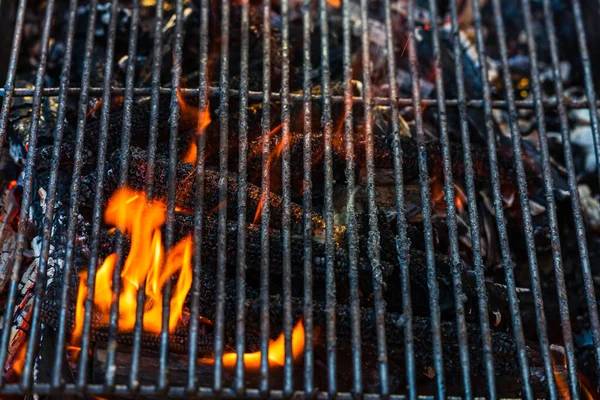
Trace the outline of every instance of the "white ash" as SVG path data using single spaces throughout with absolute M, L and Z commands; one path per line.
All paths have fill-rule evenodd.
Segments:
M 585 184 L 579 184 L 578 189 L 583 216 L 587 228 L 595 232 L 600 232 L 600 202 L 597 197 L 594 197 L 589 186 Z

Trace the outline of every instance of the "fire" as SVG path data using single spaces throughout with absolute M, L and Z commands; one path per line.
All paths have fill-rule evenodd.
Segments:
M 208 103 L 204 110 L 200 110 L 199 108 L 192 105 L 187 102 L 182 94 L 181 90 L 177 90 L 177 95 L 181 113 L 181 118 L 189 121 L 193 121 L 197 120 L 197 124 L 195 134 L 190 142 L 189 148 L 182 158 L 181 161 L 194 164 L 196 163 L 197 155 L 197 147 L 196 140 L 198 136 L 204 132 L 211 122 L 209 105 Z
M 341 6 L 341 0 L 327 0 L 328 4 L 333 7 L 338 8 L 342 7 Z
M 270 368 L 284 366 L 285 356 L 285 340 L 282 333 L 277 339 L 270 342 L 268 352 L 268 362 Z M 295 361 L 304 353 L 305 337 L 305 333 L 302 320 L 299 320 L 292 332 L 292 356 Z M 249 371 L 258 371 L 262 356 L 260 350 L 259 352 L 245 353 L 243 357 L 245 369 Z M 237 353 L 228 353 L 223 355 L 223 366 L 230 369 L 235 367 L 237 359 Z M 201 363 L 208 365 L 214 364 L 214 359 L 200 359 Z
M 13 180 L 9 182 L 8 186 L 8 190 L 12 190 L 17 184 L 17 181 L 15 180 Z
M 564 354 L 564 350 L 561 346 L 551 345 L 552 355 L 552 359 L 553 373 L 557 388 L 559 398 L 570 400 L 571 396 L 568 380 L 568 375 L 566 363 L 566 358 Z M 592 400 L 600 398 L 600 395 L 594 389 L 594 387 L 586 376 L 580 372 L 577 372 L 577 377 L 579 384 L 581 398 Z
M 281 154 L 286 143 L 289 143 L 289 140 L 283 140 L 283 137 L 280 143 L 276 147 L 272 149 L 267 159 L 266 167 L 269 171 L 273 161 L 281 157 Z M 259 221 L 264 203 L 266 195 L 263 193 L 259 202 L 254 218 L 253 222 L 255 225 Z M 270 140 L 272 136 L 281 130 L 283 124 L 279 124 L 268 133 L 266 140 Z M 259 148 L 255 147 L 251 153 L 249 157 L 257 157 L 259 152 L 262 152 L 262 139 Z
M 25 362 L 26 350 L 28 346 L 28 341 L 26 340 L 21 346 L 18 351 L 13 364 L 13 370 L 16 375 L 19 376 L 21 375 Z
M 149 202 L 144 193 L 134 192 L 126 187 L 116 192 L 110 200 L 105 213 L 105 223 L 116 226 L 123 234 L 131 236 L 131 246 L 121 272 L 122 284 L 122 291 L 119 298 L 119 331 L 131 331 L 135 325 L 136 299 L 138 288 L 145 282 L 146 298 L 143 325 L 144 330 L 148 332 L 159 333 L 162 325 L 162 288 L 171 278 L 178 275 L 170 303 L 171 309 L 169 323 L 169 331 L 173 331 L 181 318 L 184 301 L 192 283 L 192 238 L 188 236 L 175 245 L 166 255 L 163 247 L 160 228 L 166 220 L 166 204 L 157 201 Z M 99 325 L 108 326 L 112 297 L 106 294 L 112 292 L 112 282 L 113 272 L 117 262 L 117 254 L 113 253 L 106 258 L 96 273 L 94 304 L 95 309 L 100 318 Z M 83 325 L 84 301 L 87 294 L 87 273 L 80 274 L 80 283 L 76 306 L 75 327 L 73 333 L 73 343 L 79 343 Z

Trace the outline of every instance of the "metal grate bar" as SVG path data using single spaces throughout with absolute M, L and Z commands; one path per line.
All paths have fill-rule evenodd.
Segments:
M 197 151 L 195 163 L 195 179 L 196 185 L 194 219 L 194 239 L 193 274 L 191 304 L 188 363 L 189 364 L 187 390 L 188 394 L 192 395 L 197 391 L 196 376 L 197 357 L 198 349 L 199 311 L 201 284 L 201 277 L 203 272 L 202 255 L 202 239 L 204 220 L 205 163 L 204 165 L 206 141 L 206 126 L 201 119 L 205 116 L 208 108 L 208 101 L 206 88 L 209 73 L 208 68 L 208 30 L 209 22 L 208 18 L 209 6 L 208 0 L 202 0 L 200 6 L 200 30 L 199 53 L 199 72 L 201 77 L 200 86 L 198 116 L 198 125 L 196 135 L 196 141 Z
M 13 45 L 11 49 L 9 64 L 8 69 L 5 86 L 1 89 L 0 93 L 3 98 L 2 108 L 0 112 L 0 153 L 4 147 L 4 143 L 6 136 L 7 128 L 7 124 L 12 98 L 15 94 L 15 87 L 14 89 L 18 61 L 19 57 L 19 52 L 22 35 L 27 0 L 20 0 L 17 13 L 13 39 Z M 35 94 L 35 90 L 33 90 L 30 96 Z M 2 379 L 0 376 L 0 383 Z
M 558 53 L 557 39 L 554 21 L 554 14 L 549 0 L 544 0 L 545 24 L 549 40 L 555 89 L 557 94 L 558 102 L 557 108 L 560 119 L 562 141 L 564 148 L 565 165 L 567 169 L 569 190 L 570 194 L 582 271 L 584 277 L 586 294 L 594 343 L 596 347 L 596 359 L 597 371 L 600 371 L 600 337 L 598 322 L 598 315 L 594 288 L 588 284 L 591 278 L 590 261 L 584 223 L 582 214 L 576 175 L 566 107 L 564 103 L 564 90 L 562 84 Z M 576 368 L 576 361 L 573 353 L 567 353 L 567 361 L 570 369 Z M 572 382 L 570 386 L 576 386 Z M 562 301 L 561 307 L 565 306 Z M 572 394 L 577 392 L 572 390 Z
M 271 0 L 263 0 L 263 24 L 262 28 L 263 42 L 263 91 L 261 128 L 262 140 L 262 165 L 261 202 L 262 206 L 261 215 L 261 262 L 260 295 L 261 306 L 260 311 L 260 329 L 261 333 L 260 344 L 261 357 L 260 366 L 260 380 L 259 389 L 261 393 L 266 394 L 269 390 L 268 348 L 270 331 L 269 310 L 269 231 L 270 209 L 269 199 L 270 187 L 270 168 L 269 162 L 270 144 L 269 137 L 270 129 L 271 75 L 271 29 L 270 20 Z
M 588 109 L 590 103 L 586 100 L 564 99 L 565 105 L 568 109 Z M 24 97 L 33 96 L 35 90 L 24 88 L 14 88 L 12 97 Z M 198 96 L 201 89 L 193 88 L 180 88 L 179 94 L 184 97 Z M 523 109 L 535 109 L 534 101 L 526 100 L 515 100 L 516 107 Z M 58 96 L 60 87 L 42 88 L 42 96 L 47 97 Z M 475 108 L 484 108 L 484 99 L 470 99 L 465 102 L 468 107 Z M 134 88 L 134 96 L 147 96 L 151 94 L 152 87 Z M 491 104 L 493 109 L 508 109 L 508 102 L 504 100 L 492 100 Z M 372 97 L 372 104 L 377 105 L 389 105 L 391 97 Z M 262 100 L 263 92 L 259 91 L 247 91 L 248 99 L 255 101 Z M 218 87 L 210 86 L 207 91 L 210 98 L 218 98 L 221 92 Z M 411 106 L 413 98 L 396 98 L 397 106 Z M 101 96 L 104 90 L 100 87 L 89 87 L 88 95 Z M 556 100 L 543 100 L 544 109 L 554 109 L 558 106 Z M 299 103 L 303 101 L 303 95 L 298 93 L 290 93 L 290 102 Z M 126 87 L 111 87 L 110 91 L 114 95 L 124 95 Z M 437 99 L 422 99 L 421 103 L 425 106 L 437 107 Z M 332 104 L 344 103 L 344 96 L 336 95 L 330 95 Z M 459 99 L 446 99 L 445 102 L 447 107 L 459 107 Z M 67 89 L 68 95 L 73 96 L 79 95 L 82 89 L 77 87 L 71 87 Z M 241 96 L 239 89 L 229 89 L 230 96 L 235 98 Z M 363 98 L 355 96 L 351 98 L 354 104 L 358 105 L 363 104 Z M 280 92 L 271 92 L 270 96 L 273 101 L 280 100 Z M 160 87 L 160 94 L 170 94 L 170 87 Z M 322 99 L 322 94 L 313 94 L 311 98 L 314 102 Z M 6 97 L 8 93 L 6 89 L 0 88 L 0 97 Z M 596 100 L 596 105 L 600 108 L 600 100 Z
M 304 391 L 311 396 L 314 389 L 314 353 L 313 312 L 312 241 L 312 179 L 311 175 L 312 163 L 311 147 L 312 143 L 312 112 L 311 91 L 312 87 L 311 40 L 312 23 L 311 8 L 311 0 L 302 0 L 302 9 L 303 49 L 303 185 L 304 191 L 302 201 L 302 206 L 304 211 L 303 220 L 303 235 L 304 251 L 303 274 L 303 294 L 304 300 L 303 311 L 305 331 L 304 378 Z
M 346 159 L 346 167 L 345 174 L 347 185 L 347 194 L 346 209 L 347 219 L 346 223 L 348 242 L 348 257 L 350 300 L 350 305 L 352 325 L 352 342 L 351 346 L 353 355 L 353 393 L 357 395 L 363 392 L 361 338 L 361 323 L 359 290 L 358 285 L 359 280 L 358 265 L 358 246 L 359 240 L 357 230 L 355 197 L 356 191 L 355 173 L 356 167 L 355 162 L 353 120 L 352 77 L 350 23 L 350 0 L 343 0 L 342 5 L 343 30 L 344 86 L 344 113 L 345 119 L 344 124 L 345 130 L 344 134 Z
M 472 399 L 470 363 L 464 303 L 458 299 L 463 299 L 462 278 L 460 268 L 461 263 L 459 251 L 454 185 L 452 170 L 452 162 L 450 154 L 450 141 L 448 133 L 448 123 L 445 104 L 444 79 L 441 64 L 440 35 L 437 17 L 431 19 L 431 27 L 433 34 L 434 66 L 436 85 L 436 94 L 438 102 L 438 113 L 440 136 L 440 141 L 442 145 L 442 151 L 444 179 L 444 189 L 446 204 L 447 220 L 449 239 L 451 263 L 458 335 L 459 353 L 462 371 L 464 395 L 466 399 Z M 436 0 L 429 0 L 429 6 L 432 15 L 437 16 L 438 12 Z
M 87 290 L 84 303 L 85 308 L 81 338 L 81 348 L 78 365 L 77 386 L 83 389 L 86 385 L 88 370 L 88 364 L 90 352 L 90 341 L 92 317 L 93 313 L 96 276 L 99 257 L 99 240 L 102 217 L 103 193 L 107 147 L 107 141 L 111 98 L 110 87 L 113 67 L 114 49 L 116 34 L 116 23 L 118 12 L 118 1 L 112 3 L 108 33 L 108 38 L 106 52 L 106 61 L 103 85 L 105 89 L 102 99 L 102 108 L 100 122 L 100 130 L 98 150 L 97 168 L 96 172 L 97 176 L 93 208 L 90 252 L 87 281 Z M 90 12 L 95 13 L 95 8 Z
M 154 24 L 154 31 L 153 56 L 151 86 L 151 113 L 149 129 L 149 136 L 147 166 L 146 177 L 146 191 L 148 200 L 152 201 L 154 197 L 154 179 L 155 157 L 157 145 L 158 129 L 159 102 L 160 73 L 162 61 L 162 40 L 163 13 L 164 7 L 163 0 L 157 0 L 156 7 L 156 14 Z M 134 393 L 140 389 L 139 377 L 139 362 L 141 351 L 141 342 L 143 323 L 143 317 L 145 301 L 145 282 L 142 282 L 138 291 L 136 299 L 137 304 L 136 311 L 136 318 L 133 335 L 132 366 L 129 379 L 129 386 Z
M 403 156 L 400 139 L 399 114 L 397 104 L 394 100 L 397 96 L 397 84 L 394 71 L 396 70 L 394 57 L 388 57 L 388 69 L 390 88 L 390 99 L 389 104 L 392 111 L 392 122 L 393 130 L 391 147 L 393 152 L 395 191 L 396 196 L 395 209 L 396 207 L 398 236 L 396 240 L 396 248 L 398 256 L 401 284 L 404 324 L 404 334 L 406 369 L 406 374 L 409 399 L 416 400 L 417 395 L 416 388 L 416 373 L 414 349 L 414 336 L 412 320 L 412 305 L 408 256 L 410 242 L 407 236 L 407 227 L 404 190 L 403 163 Z M 390 0 L 385 0 L 385 16 L 387 52 L 392 55 L 394 51 L 390 10 Z
M 230 7 L 229 0 L 223 0 L 221 10 L 221 54 L 220 85 L 222 89 L 219 106 L 220 114 L 219 167 L 219 183 L 218 191 L 219 201 L 218 224 L 217 296 L 216 301 L 214 353 L 215 360 L 214 367 L 214 389 L 218 394 L 222 389 L 222 358 L 224 347 L 224 313 L 227 246 L 226 238 L 227 198 L 227 183 L 228 173 L 227 166 L 228 162 L 229 106 L 228 90 L 229 86 L 229 41 Z
M 465 182 L 471 237 L 477 238 L 481 237 L 479 225 L 479 213 L 476 201 L 477 197 L 475 185 L 472 155 L 467 113 L 463 63 L 459 36 L 454 34 L 453 43 L 453 48 L 455 64 L 455 72 L 458 91 L 461 137 L 465 174 Z M 471 240 L 474 261 L 473 263 L 475 276 L 478 289 L 478 305 L 481 329 L 482 343 L 488 390 L 490 400 L 496 399 L 496 390 L 494 364 L 492 349 L 492 341 L 489 320 L 489 315 L 485 285 L 486 280 L 484 267 L 481 252 L 481 245 L 480 240 Z M 450 5 L 452 31 L 458 31 L 458 9 L 457 0 L 451 0 Z
M 565 98 L 565 106 L 570 109 L 589 109 L 589 104 L 588 100 L 571 99 Z M 14 88 L 12 97 L 31 97 L 36 90 L 27 88 Z M 517 108 L 535 109 L 535 102 L 530 100 L 514 100 Z M 55 87 L 42 88 L 42 97 L 53 97 L 58 96 L 60 88 Z M 184 97 L 197 96 L 201 89 L 195 88 L 186 88 L 182 87 L 179 94 Z M 484 108 L 484 99 L 468 99 L 466 103 L 469 108 Z M 135 87 L 133 96 L 148 96 L 151 92 L 151 87 Z M 509 103 L 505 100 L 492 100 L 492 108 L 507 109 Z M 389 104 L 391 97 L 373 96 L 372 100 L 373 104 Z M 208 93 L 210 98 L 218 98 L 221 92 L 217 86 L 208 86 Z M 263 91 L 248 91 L 249 100 L 262 100 Z M 545 108 L 549 109 L 556 108 L 558 101 L 551 99 L 543 99 L 542 103 Z M 398 106 L 407 106 L 412 105 L 412 98 L 404 98 L 400 97 L 395 99 Z M 103 92 L 102 87 L 90 87 L 88 94 L 95 96 L 101 96 Z M 80 94 L 82 88 L 76 87 L 69 87 L 66 92 L 70 96 L 76 96 Z M 110 90 L 113 95 L 124 95 L 126 88 L 114 86 Z M 303 95 L 298 93 L 290 93 L 290 101 L 299 102 L 303 101 Z M 340 95 L 330 95 L 332 103 L 344 103 L 344 97 Z M 458 107 L 459 99 L 445 99 L 446 106 L 453 107 Z M 432 106 L 437 106 L 437 99 L 422 99 L 423 105 Z M 230 96 L 235 98 L 241 95 L 239 89 L 229 89 Z M 280 100 L 281 92 L 270 92 L 271 100 Z M 353 96 L 353 102 L 358 105 L 363 103 L 363 97 Z M 322 94 L 311 94 L 311 100 L 316 101 L 322 100 Z M 170 94 L 170 88 L 164 86 L 160 88 L 160 94 Z M 8 95 L 5 88 L 0 88 L 0 98 Z M 600 100 L 596 100 L 596 105 L 600 108 Z
M 584 73 L 584 77 L 586 96 L 590 104 L 596 104 L 596 93 L 594 87 L 592 72 L 591 67 L 591 62 L 586 39 L 580 0 L 571 1 L 573 13 L 575 18 L 575 23 L 577 34 L 577 39 Z M 600 167 L 600 125 L 597 108 L 591 106 L 589 109 L 593 140 L 596 159 L 596 164 Z M 599 328 L 597 307 L 595 307 L 596 324 L 594 328 Z M 600 181 L 600 168 L 597 168 L 598 178 Z M 586 289 L 594 287 L 586 285 Z M 596 332 L 596 336 L 600 336 L 600 333 Z M 597 353 L 600 354 L 600 348 Z M 599 342 L 595 342 L 597 346 Z M 592 313 L 592 308 L 589 312 Z
M 482 61 L 479 65 L 480 74 L 483 85 L 483 93 L 485 101 L 484 115 L 486 123 L 487 143 L 492 184 L 494 208 L 500 244 L 503 267 L 505 271 L 505 277 L 513 328 L 513 334 L 517 345 L 518 359 L 520 367 L 524 396 L 529 400 L 533 400 L 533 393 L 529 380 L 530 374 L 519 307 L 513 270 L 514 265 L 511 259 L 500 188 L 500 181 L 497 163 L 496 143 L 492 117 L 491 98 L 491 89 L 488 80 L 488 69 L 486 63 Z M 476 30 L 476 38 L 477 52 L 479 60 L 486 60 L 486 53 L 482 29 L 481 14 L 478 1 L 472 0 L 474 23 Z
M 333 181 L 332 158 L 332 135 L 333 125 L 331 113 L 331 93 L 329 49 L 329 31 L 327 15 L 327 0 L 318 0 L 319 11 L 321 58 L 322 94 L 322 123 L 324 146 L 324 200 L 325 234 L 326 291 L 326 325 L 328 388 L 329 395 L 334 395 L 337 391 L 337 374 L 336 349 L 337 345 L 336 328 L 336 316 L 335 309 L 337 304 L 336 297 L 336 287 L 334 267 L 333 214 Z
M 429 302 L 432 336 L 433 358 L 439 399 L 445 398 L 445 384 L 441 332 L 441 321 L 439 299 L 439 289 L 435 264 L 432 231 L 429 179 L 422 114 L 422 108 L 420 90 L 420 76 L 415 39 L 416 31 L 414 9 L 414 0 L 409 0 L 408 7 L 408 26 L 410 35 L 408 41 L 409 66 L 411 75 L 413 104 L 415 112 L 416 139 L 418 144 L 418 156 L 419 180 L 421 197 L 424 233 L 424 245 L 426 250 L 427 278 L 429 289 Z
M 289 25 L 289 0 L 281 0 L 281 8 L 282 28 L 281 33 L 282 37 L 281 50 L 282 63 L 281 68 L 281 93 L 282 153 L 281 159 L 282 163 L 282 229 L 283 263 L 282 267 L 283 277 L 283 323 L 284 345 L 284 383 L 283 390 L 286 395 L 291 396 L 293 392 L 293 374 L 292 335 L 292 299 L 290 222 L 291 218 L 290 157 L 290 104 L 289 100 L 290 60 Z
M 115 251 L 117 255 L 117 259 L 112 278 L 112 293 L 107 350 L 107 356 L 106 383 L 107 391 L 111 391 L 115 384 L 116 370 L 117 333 L 118 329 L 119 311 L 119 298 L 121 291 L 121 272 L 123 267 L 124 257 L 123 244 L 124 244 L 122 232 L 116 230 L 116 238 Z M 135 77 L 135 62 L 128 62 L 126 76 L 126 89 L 124 102 L 123 106 L 124 114 L 121 139 L 120 157 L 119 185 L 122 187 L 127 184 L 127 180 L 129 165 L 129 154 L 131 135 L 133 96 L 133 89 Z M 132 5 L 132 12 L 128 59 L 135 60 L 137 49 L 137 36 L 139 21 L 139 1 L 135 0 Z
M 592 104 L 596 104 L 596 94 L 594 89 L 590 63 L 591 63 L 586 41 L 582 17 L 581 5 L 579 0 L 573 0 L 572 5 L 576 26 L 578 43 L 584 72 L 586 93 L 587 100 Z M 589 263 L 586 256 L 586 260 L 582 262 L 582 270 L 587 301 L 594 344 L 596 348 L 596 361 L 597 369 L 600 373 L 600 317 L 598 310 L 593 280 Z M 591 124 L 596 156 L 596 163 L 600 180 L 600 126 L 597 107 L 589 107 Z M 580 240 L 585 240 L 585 232 L 577 227 L 577 232 L 581 255 L 587 255 L 587 248 L 584 250 L 581 246 L 587 246 L 586 242 Z M 600 374 L 598 378 L 600 381 Z
M 557 395 L 552 363 L 550 356 L 546 317 L 544 311 L 541 286 L 533 233 L 533 227 L 526 180 L 521 143 L 521 134 L 517 125 L 517 112 L 514 103 L 514 92 L 509 69 L 505 32 L 501 8 L 499 0 L 492 0 L 493 8 L 501 61 L 504 73 L 505 94 L 509 104 L 509 125 L 512 141 L 518 190 L 525 236 L 526 248 L 534 302 L 540 349 L 547 379 L 550 398 L 555 399 Z M 546 162 L 546 175 L 549 176 L 549 166 Z
M 383 298 L 382 275 L 380 261 L 380 236 L 378 222 L 378 213 L 375 196 L 375 173 L 372 105 L 371 100 L 371 66 L 369 50 L 368 0 L 361 0 L 360 4 L 361 24 L 361 33 L 363 80 L 363 93 L 364 99 L 366 166 L 367 174 L 366 178 L 369 224 L 368 253 L 373 273 L 373 289 L 376 326 L 378 372 L 380 376 L 380 394 L 385 397 L 389 394 L 387 347 L 385 332 L 385 306 Z
M 63 287 L 60 296 L 61 302 L 57 338 L 56 357 L 54 361 L 54 366 L 52 382 L 52 388 L 58 390 L 63 386 L 62 372 L 67 333 L 69 314 L 69 291 L 71 284 L 71 276 L 73 272 L 73 260 L 75 248 L 75 233 L 77 222 L 81 177 L 83 145 L 87 111 L 88 93 L 92 64 L 91 59 L 94 43 L 94 34 L 96 22 L 96 16 L 97 0 L 92 0 L 90 7 L 90 17 L 88 21 L 88 28 L 86 35 L 83 70 L 81 84 L 81 93 L 78 108 L 75 155 L 74 159 L 72 180 L 70 188 L 69 208 L 65 259 Z
M 579 399 L 577 374 L 574 356 L 574 347 L 565 282 L 559 231 L 557 217 L 556 206 L 553 189 L 554 185 L 551 173 L 550 161 L 544 112 L 541 102 L 542 95 L 537 58 L 536 46 L 531 22 L 533 19 L 529 0 L 522 0 L 522 7 L 529 51 L 531 55 L 531 78 L 534 97 L 536 104 L 536 115 L 538 126 L 539 141 L 543 167 L 543 174 L 546 196 L 553 257 L 553 265 L 555 273 L 564 345 L 566 352 L 571 398 Z
M 32 376 L 35 352 L 39 342 L 40 311 L 47 279 L 46 271 L 48 263 L 50 243 L 50 237 L 52 230 L 52 223 L 54 216 L 54 209 L 56 198 L 58 175 L 58 167 L 60 155 L 60 148 L 64 132 L 66 105 L 66 94 L 65 90 L 68 84 L 70 72 L 70 61 L 72 56 L 75 14 L 77 5 L 77 0 L 71 0 L 69 7 L 69 23 L 65 52 L 65 61 L 61 74 L 59 104 L 56 131 L 53 152 L 46 208 L 44 218 L 42 245 L 39 264 L 40 282 L 36 287 L 35 300 L 28 343 L 27 344 L 26 358 L 21 379 L 21 387 L 31 388 L 32 383 Z
M 28 223 L 33 187 L 33 171 L 37 146 L 38 131 L 42 101 L 41 89 L 43 85 L 47 63 L 50 33 L 52 18 L 55 2 L 50 0 L 47 4 L 43 25 L 40 55 L 40 59 L 35 79 L 36 89 L 33 99 L 31 124 L 29 128 L 29 150 L 23 175 L 24 183 L 18 230 L 16 253 L 11 272 L 11 277 L 8 300 L 2 326 L 2 341 L 0 345 L 0 365 L 4 365 L 8 352 L 8 339 L 13 319 L 12 316 L 15 305 L 17 287 L 20 280 L 19 272 L 21 268 L 25 246 L 25 236 Z M 27 367 L 31 372 L 33 361 L 33 347 L 26 346 L 30 352 L 26 355 Z M 38 276 L 41 282 L 45 282 L 46 274 L 46 265 L 38 269 Z M 3 375 L 0 375 L 0 384 L 3 383 Z M 30 379 L 23 382 L 27 384 Z
M 248 77 L 249 27 L 249 5 L 246 1 L 242 7 L 241 32 L 241 62 L 240 85 L 240 105 L 239 138 L 238 195 L 238 227 L 246 227 L 247 173 L 248 141 L 248 125 L 247 121 L 248 109 Z M 238 229 L 238 235 L 237 239 L 238 247 L 236 279 L 236 297 L 237 301 L 236 312 L 236 350 L 238 357 L 236 361 L 236 374 L 234 387 L 239 394 L 243 394 L 245 386 L 244 378 L 245 374 L 243 356 L 245 349 L 245 312 L 246 290 L 245 278 L 246 274 L 246 229 Z
M 170 120 L 169 152 L 168 169 L 167 204 L 165 230 L 165 250 L 170 250 L 174 244 L 174 230 L 176 187 L 176 169 L 178 160 L 177 153 L 178 129 L 181 110 L 178 97 L 178 93 L 180 89 L 182 68 L 183 36 L 183 8 L 184 0 L 177 0 L 175 7 L 175 33 L 173 49 L 173 61 L 171 85 Z M 160 335 L 160 346 L 159 369 L 157 388 L 159 393 L 165 393 L 168 388 L 168 379 L 169 331 L 170 303 L 172 288 L 172 281 L 168 279 L 163 289 L 162 324 Z

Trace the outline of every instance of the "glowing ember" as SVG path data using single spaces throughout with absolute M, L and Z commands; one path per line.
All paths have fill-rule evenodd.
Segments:
M 23 370 L 24 365 L 25 361 L 26 351 L 28 343 L 27 339 L 21 346 L 17 354 L 13 365 L 13 369 L 14 373 L 18 376 L 20 376 Z
M 208 126 L 211 122 L 210 113 L 208 103 L 204 111 L 188 103 L 184 98 L 180 90 L 177 93 L 182 119 L 183 117 L 192 121 L 197 119 L 197 126 L 195 134 L 190 142 L 189 148 L 182 158 L 181 161 L 194 164 L 196 163 L 197 155 L 197 147 L 196 140 L 199 135 L 203 134 Z
M 283 367 L 285 360 L 285 340 L 282 333 L 277 339 L 270 342 L 268 352 L 268 359 L 269 367 Z M 293 329 L 292 336 L 292 356 L 295 361 L 303 354 L 305 341 L 305 330 L 301 319 Z M 259 352 L 245 353 L 243 357 L 245 369 L 249 371 L 258 371 L 262 356 L 260 350 Z M 223 366 L 226 368 L 234 368 L 237 360 L 237 353 L 229 353 L 223 355 Z M 201 359 L 200 362 L 206 365 L 210 365 L 214 364 L 214 359 Z
M 157 333 L 161 331 L 162 319 L 162 288 L 171 277 L 178 275 L 170 305 L 169 331 L 173 331 L 181 318 L 184 301 L 192 283 L 192 238 L 188 236 L 175 245 L 165 257 L 161 236 L 160 227 L 165 223 L 166 205 L 160 202 L 149 202 L 144 193 L 138 193 L 124 187 L 116 192 L 110 200 L 105 213 L 105 222 L 114 225 L 124 234 L 131 236 L 131 248 L 125 261 L 121 275 L 122 281 L 122 290 L 119 300 L 119 331 L 131 331 L 135 323 L 137 289 L 146 281 L 146 299 L 143 326 L 145 331 Z M 108 326 L 112 296 L 106 294 L 112 292 L 112 278 L 118 255 L 114 253 L 106 258 L 96 274 L 94 303 L 95 309 L 101 320 L 99 325 Z M 75 327 L 73 333 L 73 343 L 79 343 L 83 325 L 84 300 L 87 293 L 87 273 L 80 274 L 80 283 L 76 306 Z

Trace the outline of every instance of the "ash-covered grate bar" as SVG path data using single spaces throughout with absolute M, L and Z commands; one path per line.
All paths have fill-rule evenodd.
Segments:
M 85 388 L 87 381 L 87 373 L 91 344 L 90 338 L 92 327 L 92 318 L 96 280 L 96 272 L 98 267 L 101 223 L 102 223 L 103 201 L 103 190 L 105 171 L 104 165 L 107 157 L 107 151 L 108 129 L 111 98 L 110 88 L 113 65 L 114 51 L 116 35 L 118 4 L 115 0 L 111 9 L 108 38 L 106 52 L 106 60 L 103 85 L 104 91 L 102 99 L 100 125 L 100 134 L 98 150 L 97 178 L 93 208 L 91 242 L 91 252 L 88 265 L 87 290 L 84 302 L 85 309 L 83 319 L 83 326 L 81 336 L 81 350 L 78 362 L 78 372 L 76 380 L 77 386 L 81 389 Z
M 356 193 L 355 163 L 353 129 L 352 68 L 351 61 L 350 12 L 350 2 L 346 0 L 342 3 L 343 34 L 344 40 L 343 44 L 344 82 L 344 136 L 346 143 L 346 165 L 345 174 L 348 197 L 346 202 L 348 246 L 348 258 L 350 301 L 352 325 L 352 342 L 351 347 L 353 354 L 353 363 L 352 367 L 353 379 L 353 393 L 357 395 L 363 392 L 363 379 L 362 372 L 360 302 L 358 264 L 358 240 L 355 193 Z M 393 84 L 391 90 L 395 90 Z
M 116 362 L 117 342 L 119 311 L 119 303 L 118 299 L 121 292 L 121 273 L 125 259 L 124 250 L 124 241 L 123 234 L 118 230 L 116 238 L 115 251 L 117 255 L 117 259 L 112 279 L 112 297 L 111 302 L 107 350 L 107 359 L 106 386 L 108 392 L 114 388 L 116 375 Z M 135 76 L 135 63 L 130 63 L 127 65 L 126 78 L 126 89 L 123 107 L 124 113 L 119 160 L 120 167 L 119 176 L 119 185 L 123 187 L 127 185 L 132 120 L 133 96 L 133 91 Z M 137 51 L 137 39 L 139 23 L 139 0 L 134 0 L 132 7 L 131 29 L 128 46 L 128 55 L 129 59 L 135 59 Z
M 471 142 L 469 130 L 466 102 L 466 94 L 464 78 L 464 67 L 461 55 L 461 47 L 458 35 L 453 37 L 453 51 L 455 58 L 455 72 L 458 92 L 461 141 L 463 148 L 463 159 L 465 170 L 465 181 L 469 219 L 469 225 L 472 232 L 472 236 L 476 238 L 481 236 L 479 224 L 479 213 L 476 201 L 476 190 L 475 186 L 473 162 L 471 151 Z M 488 395 L 491 400 L 496 399 L 496 384 L 489 315 L 487 304 L 487 294 L 485 290 L 485 274 L 481 251 L 481 242 L 473 239 L 472 244 L 473 264 L 477 285 L 481 289 L 477 292 L 479 317 L 482 333 L 482 346 L 488 390 Z M 459 29 L 457 0 L 451 0 L 450 5 L 451 22 L 453 31 Z
M 158 132 L 158 127 L 161 75 L 162 57 L 159 57 L 162 51 L 164 0 L 157 0 L 154 27 L 153 57 L 151 83 L 151 113 L 149 129 L 148 154 L 147 162 L 148 166 L 146 173 L 146 184 L 145 186 L 147 197 L 151 202 L 154 198 L 155 173 L 154 174 Z M 145 282 L 143 282 L 138 291 L 136 299 L 137 303 L 133 335 L 132 366 L 129 377 L 129 387 L 132 392 L 137 392 L 140 387 L 140 376 L 139 363 L 141 352 L 141 342 L 143 323 L 143 316 L 145 300 Z
M 55 3 L 54 1 L 49 1 L 46 7 L 43 25 L 39 63 L 35 77 L 36 89 L 33 98 L 31 123 L 29 127 L 29 146 L 32 151 L 28 154 L 23 175 L 23 190 L 22 207 L 20 212 L 15 260 L 11 268 L 10 285 L 6 310 L 2 324 L 2 335 L 0 343 L 0 365 L 4 365 L 7 357 L 13 310 L 16 306 L 17 286 L 20 279 L 19 274 L 23 261 L 25 246 L 25 234 L 30 213 L 30 206 L 33 196 L 33 180 L 35 160 L 35 151 L 38 140 L 38 132 L 42 103 L 41 89 L 44 82 L 44 76 L 47 65 L 51 25 Z M 31 382 L 30 376 L 34 357 L 33 352 L 35 347 L 26 345 L 29 354 L 26 354 L 27 370 L 23 378 L 25 386 L 29 386 Z M 38 271 L 39 277 L 43 283 L 46 279 L 46 265 L 42 265 Z M 35 288 L 38 290 L 37 302 L 39 305 L 41 292 L 39 288 Z M 15 70 L 9 64 L 9 74 L 13 74 Z M 4 382 L 4 375 L 0 375 L 0 387 Z M 21 29 L 22 22 L 20 20 L 16 29 Z M 6 131 L 4 127 L 0 127 L 0 132 Z M 37 331 L 38 327 L 34 326 L 32 331 Z M 20 42 L 17 37 L 16 46 Z M 2 122 L 7 120 L 2 116 Z M 24 2 L 19 6 L 26 6 Z M 4 144 L 0 140 L 0 145 Z

